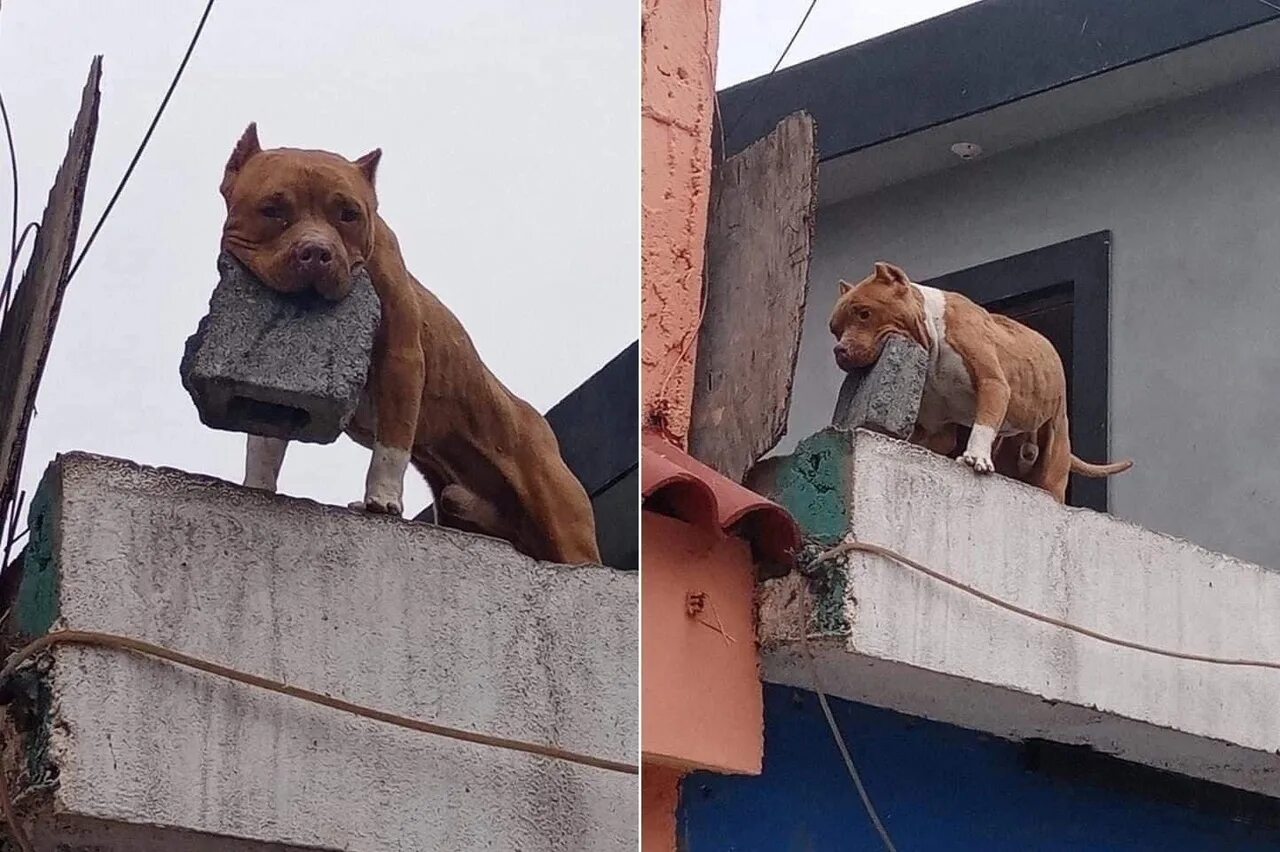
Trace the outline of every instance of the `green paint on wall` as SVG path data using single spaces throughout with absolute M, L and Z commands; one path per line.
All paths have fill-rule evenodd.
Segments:
M 747 486 L 777 502 L 791 514 L 801 529 L 806 544 L 797 558 L 799 571 L 805 576 L 814 600 L 809 629 L 819 634 L 848 635 L 849 625 L 845 609 L 847 596 L 847 577 L 842 560 L 815 564 L 813 560 L 820 552 L 845 540 L 851 526 L 851 511 L 854 432 L 829 427 L 802 440 L 792 454 L 765 459 L 748 474 Z
M 29 518 L 30 534 L 23 561 L 23 573 L 15 606 L 16 626 L 20 633 L 31 638 L 48 633 L 59 616 L 59 567 L 56 559 L 60 465 L 56 460 L 46 473 L 32 499 Z M 22 715 L 26 721 L 18 727 L 26 732 L 24 738 L 27 769 L 24 790 L 52 788 L 57 784 L 57 768 L 49 758 L 52 724 L 52 692 L 48 674 L 53 660 L 44 654 L 14 675 L 14 698 L 9 712 Z
M 805 538 L 827 546 L 833 545 L 843 540 L 849 529 L 849 503 L 852 491 L 851 474 L 852 470 L 853 432 L 828 428 L 804 439 L 790 455 L 768 459 L 757 474 L 753 471 L 751 487 L 783 506 L 797 522 Z
M 17 627 L 22 634 L 33 637 L 43 635 L 51 629 L 59 614 L 59 580 L 55 552 L 58 462 L 55 462 L 46 473 L 33 497 L 29 516 L 30 534 L 24 558 L 23 573 L 16 604 Z

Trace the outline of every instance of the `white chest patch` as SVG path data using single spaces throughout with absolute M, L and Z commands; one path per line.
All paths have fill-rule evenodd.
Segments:
M 928 366 L 918 419 L 921 424 L 931 430 L 953 423 L 968 426 L 972 425 L 976 409 L 976 394 L 970 374 L 962 359 L 946 339 L 945 293 L 938 289 L 912 283 L 923 298 L 926 324 L 931 337 Z

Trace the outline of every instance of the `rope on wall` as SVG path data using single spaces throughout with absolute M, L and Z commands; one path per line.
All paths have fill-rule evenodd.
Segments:
M 624 774 L 639 775 L 638 765 L 573 752 L 556 746 L 530 743 L 514 739 L 473 732 L 420 720 L 364 706 L 271 679 L 244 672 L 138 639 L 103 632 L 83 630 L 62 630 L 49 633 L 31 642 L 9 656 L 0 674 L 0 684 L 6 683 L 24 662 L 55 645 L 70 644 L 121 650 L 161 660 L 350 714 L 419 732 L 480 745 L 539 756 Z M 16 818 L 7 781 L 7 767 L 0 766 L 0 808 L 22 852 L 32 852 L 33 848 L 21 824 Z
M 853 551 L 875 554 L 923 574 L 935 580 L 992 605 L 1029 619 L 1072 632 L 1109 644 L 1168 658 L 1234 667 L 1250 667 L 1280 670 L 1280 662 L 1250 659 L 1231 658 L 1167 649 L 1116 637 L 1060 619 L 1032 611 L 992 595 L 920 563 L 890 548 L 871 543 L 848 540 L 825 551 L 810 561 L 809 566 L 834 559 Z

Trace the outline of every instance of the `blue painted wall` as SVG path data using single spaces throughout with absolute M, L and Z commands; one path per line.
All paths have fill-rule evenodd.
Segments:
M 834 699 L 831 705 L 871 797 L 900 852 L 1082 852 L 1250 852 L 1280 849 L 1280 830 L 1262 828 L 1134 794 L 1117 792 L 1085 781 L 1069 782 L 1025 769 L 1020 746 L 971 731 Z M 753 778 L 698 773 L 684 780 L 678 828 L 684 852 L 878 852 L 882 850 L 835 747 L 814 693 L 766 684 L 764 774 Z

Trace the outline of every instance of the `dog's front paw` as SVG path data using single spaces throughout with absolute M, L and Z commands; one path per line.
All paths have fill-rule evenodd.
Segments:
M 365 483 L 365 497 L 359 508 L 367 513 L 403 516 L 403 480 L 410 455 L 408 451 L 391 448 L 376 443 Z
M 384 501 L 370 498 L 363 501 L 355 501 L 348 504 L 348 508 L 373 514 L 384 514 L 399 517 L 403 516 L 403 507 L 400 502 L 393 500 Z
M 403 516 L 403 507 L 399 501 L 395 500 L 388 500 L 384 501 L 370 498 L 365 500 L 365 511 L 375 514 L 384 514 L 399 517 Z
M 961 460 L 967 465 L 973 468 L 976 473 L 982 474 L 991 473 L 994 469 L 994 465 L 992 459 L 988 456 L 981 456 L 969 453 L 966 453 L 961 456 Z

